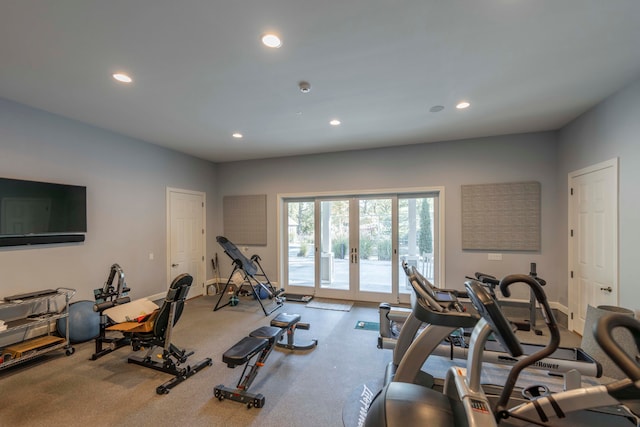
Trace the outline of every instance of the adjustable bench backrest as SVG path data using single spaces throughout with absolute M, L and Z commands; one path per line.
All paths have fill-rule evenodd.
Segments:
M 184 307 L 184 303 L 193 280 L 191 275 L 185 273 L 176 277 L 171 284 L 169 290 L 154 322 L 153 331 L 153 335 L 157 338 L 164 337 L 168 326 L 171 307 L 171 305 L 175 303 L 175 309 L 173 323 L 174 326 L 181 316 Z

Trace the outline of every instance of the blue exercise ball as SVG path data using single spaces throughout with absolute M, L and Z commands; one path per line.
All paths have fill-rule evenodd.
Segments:
M 256 292 L 259 298 L 263 300 L 271 297 L 271 296 L 268 290 L 262 286 L 258 286 L 257 290 Z
M 86 300 L 72 303 L 69 306 L 69 316 L 68 320 L 69 330 L 69 341 L 76 343 L 87 341 L 95 338 L 99 335 L 100 327 L 100 314 L 93 311 L 94 302 Z M 67 326 L 67 318 L 62 318 L 57 320 L 57 328 L 59 335 L 66 338 Z

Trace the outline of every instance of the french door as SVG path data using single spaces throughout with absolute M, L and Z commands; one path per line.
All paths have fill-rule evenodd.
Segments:
M 424 275 L 437 284 L 442 260 L 438 245 L 440 233 L 439 192 L 431 192 L 422 194 L 378 194 L 354 196 L 345 195 L 299 198 L 282 196 L 282 217 L 283 231 L 280 241 L 283 285 L 289 293 L 365 301 L 409 302 L 410 290 L 406 276 L 401 267 L 403 261 L 418 268 Z

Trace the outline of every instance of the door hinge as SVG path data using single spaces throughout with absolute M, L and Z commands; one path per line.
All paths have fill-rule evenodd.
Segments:
M 573 278 L 574 276 L 574 274 L 572 270 L 570 273 L 570 277 Z
M 203 255 L 202 257 L 202 261 L 206 260 L 205 259 Z
M 572 228 L 570 231 L 570 237 L 573 237 L 574 233 Z
M 205 234 L 205 230 L 203 228 L 202 230 L 202 234 L 204 235 Z
M 573 188 L 570 188 L 570 195 L 573 195 Z
M 571 312 L 570 315 L 571 320 L 575 319 L 574 318 L 574 314 L 575 313 Z

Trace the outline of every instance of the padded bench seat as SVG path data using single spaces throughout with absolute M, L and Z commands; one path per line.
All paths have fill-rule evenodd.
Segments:
M 275 318 L 271 320 L 270 325 L 274 327 L 283 328 L 288 328 L 293 325 L 297 323 L 301 318 L 300 314 L 295 314 L 279 313 Z
M 251 336 L 246 336 L 223 354 L 223 362 L 227 364 L 228 367 L 232 368 L 244 364 L 256 354 L 264 349 L 268 345 L 269 341 L 268 339 Z
M 273 345 L 275 341 L 279 339 L 285 331 L 283 328 L 272 326 L 263 326 L 251 332 L 249 335 L 251 337 L 263 339 L 267 339 L 269 341 L 269 345 Z

